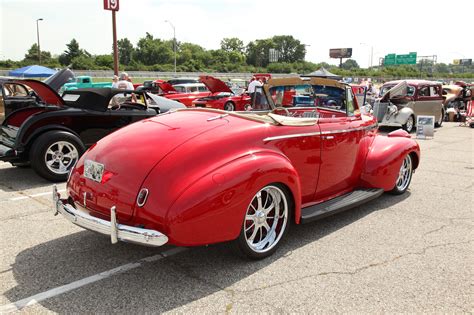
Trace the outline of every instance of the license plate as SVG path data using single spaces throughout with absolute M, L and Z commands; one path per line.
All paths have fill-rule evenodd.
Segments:
M 84 165 L 84 177 L 88 178 L 92 180 L 100 183 L 102 181 L 102 177 L 104 172 L 104 165 L 100 163 L 90 160 L 85 160 Z

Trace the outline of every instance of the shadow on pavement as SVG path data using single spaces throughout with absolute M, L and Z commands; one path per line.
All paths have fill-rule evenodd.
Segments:
M 83 313 L 107 313 L 111 312 L 132 313 L 152 312 L 157 313 L 171 310 L 220 292 L 222 298 L 227 298 L 223 290 L 287 256 L 299 248 L 316 241 L 372 213 L 394 205 L 409 197 L 409 192 L 400 196 L 383 195 L 376 200 L 364 205 L 319 221 L 304 225 L 293 225 L 279 249 L 272 257 L 259 261 L 252 261 L 239 258 L 231 251 L 228 243 L 190 249 L 181 253 L 158 261 L 146 263 L 139 267 L 41 302 L 42 306 L 54 312 Z M 12 270 L 17 285 L 5 293 L 6 298 L 13 302 L 68 283 L 147 257 L 166 251 L 171 247 L 151 248 L 122 243 L 115 245 L 110 244 L 109 238 L 87 231 L 83 231 L 53 240 L 25 250 L 17 255 Z
M 21 191 L 27 189 L 42 187 L 48 187 L 54 184 L 53 183 L 37 175 L 35 171 L 30 167 L 14 167 L 9 164 L 5 163 L 1 166 L 8 165 L 8 167 L 4 167 L 0 168 L 0 189 L 5 191 L 14 192 Z

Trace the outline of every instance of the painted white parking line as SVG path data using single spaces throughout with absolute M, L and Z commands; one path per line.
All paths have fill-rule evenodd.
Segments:
M 52 195 L 52 191 L 49 192 L 39 193 L 31 195 L 22 196 L 20 197 L 10 198 L 9 201 L 15 201 L 27 199 L 36 197 L 48 195 Z M 64 189 L 62 190 L 58 190 L 59 193 L 67 191 Z
M 75 281 L 71 283 L 45 291 L 13 303 L 7 304 L 0 306 L 0 314 L 8 313 L 21 310 L 22 308 L 36 304 L 42 301 L 62 294 L 92 283 L 108 278 L 114 275 L 122 273 L 140 267 L 143 263 L 155 262 L 164 258 L 172 256 L 186 250 L 188 248 L 178 247 L 156 255 L 143 258 L 135 262 L 129 263 L 95 275 Z

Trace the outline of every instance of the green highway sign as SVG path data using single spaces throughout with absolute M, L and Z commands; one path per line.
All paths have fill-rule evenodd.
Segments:
M 411 52 L 408 54 L 397 55 L 395 54 L 387 54 L 384 58 L 384 65 L 395 65 L 412 64 L 416 64 L 417 56 L 417 52 Z

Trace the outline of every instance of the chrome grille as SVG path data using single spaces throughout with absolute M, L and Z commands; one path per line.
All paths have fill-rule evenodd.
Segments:
M 386 113 L 387 113 L 388 103 L 381 103 L 377 102 L 374 104 L 373 113 L 375 117 L 376 117 L 378 122 L 382 122 L 383 119 Z

